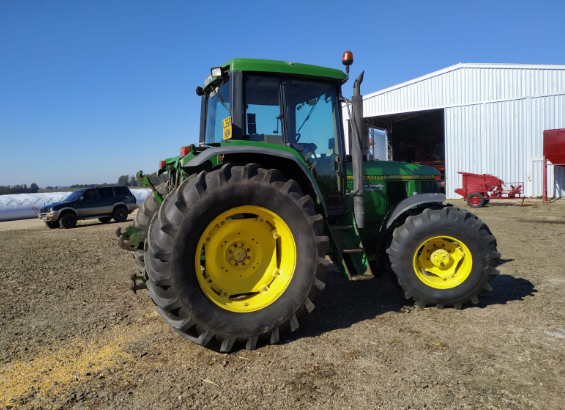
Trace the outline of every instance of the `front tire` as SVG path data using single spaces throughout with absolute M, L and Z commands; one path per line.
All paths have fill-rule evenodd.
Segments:
M 117 222 L 123 222 L 127 221 L 128 213 L 128 209 L 123 206 L 119 206 L 114 209 L 112 214 L 112 218 Z
M 489 283 L 499 273 L 496 268 L 500 259 L 495 238 L 486 225 L 477 217 L 468 211 L 455 207 L 446 207 L 439 210 L 426 209 L 420 214 L 408 217 L 405 223 L 394 230 L 392 242 L 388 250 L 391 266 L 407 299 L 413 298 L 419 308 L 434 304 L 439 308 L 449 305 L 461 310 L 462 305 L 468 302 L 478 303 L 478 297 L 481 293 L 492 289 Z
M 313 301 L 324 285 L 320 280 L 329 262 L 324 256 L 328 239 L 323 233 L 323 217 L 315 212 L 313 199 L 308 195 L 304 195 L 296 182 L 285 178 L 279 171 L 265 169 L 256 164 L 240 165 L 225 164 L 222 168 L 203 172 L 184 182 L 165 199 L 150 227 L 145 257 L 148 278 L 147 286 L 160 314 L 181 336 L 194 343 L 205 346 L 215 337 L 220 343 L 220 351 L 229 352 L 236 343 L 243 342 L 248 350 L 254 349 L 261 338 L 273 343 L 278 342 L 280 333 L 288 329 L 297 330 L 300 316 L 313 310 Z
M 71 229 L 75 227 L 77 223 L 77 219 L 76 215 L 72 212 L 69 211 L 65 213 L 59 218 L 59 222 L 61 226 L 65 229 Z

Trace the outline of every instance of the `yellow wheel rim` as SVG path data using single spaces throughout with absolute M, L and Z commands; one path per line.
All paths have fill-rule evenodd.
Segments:
M 195 258 L 195 266 L 199 285 L 210 300 L 222 308 L 230 311 L 243 313 L 257 311 L 270 305 L 284 293 L 292 279 L 296 265 L 296 245 L 291 231 L 286 223 L 274 212 L 258 206 L 243 206 L 234 208 L 219 215 L 207 226 L 199 241 Z
M 472 256 L 467 246 L 462 242 L 454 238 L 446 236 L 438 236 L 428 239 L 420 244 L 415 253 L 413 259 L 413 264 L 415 272 L 419 279 L 427 285 L 437 289 L 447 289 L 455 287 L 461 284 L 469 277 L 472 267 Z

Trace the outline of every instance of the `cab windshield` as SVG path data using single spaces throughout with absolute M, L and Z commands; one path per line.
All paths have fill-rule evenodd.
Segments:
M 80 190 L 72 193 L 67 197 L 66 196 L 65 201 L 78 201 L 78 200 L 82 195 L 84 192 L 84 190 Z

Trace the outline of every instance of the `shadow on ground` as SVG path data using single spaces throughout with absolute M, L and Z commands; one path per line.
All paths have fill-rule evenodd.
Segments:
M 128 218 L 126 221 L 122 222 L 117 222 L 113 221 L 113 220 L 107 223 L 97 222 L 99 223 L 87 224 L 77 224 L 74 228 L 70 228 L 72 229 L 91 228 L 104 225 L 108 226 L 112 225 L 116 225 L 127 222 L 133 222 L 134 218 Z M 61 227 L 57 229 L 65 229 Z
M 403 294 L 397 285 L 391 282 L 387 274 L 383 274 L 370 281 L 356 282 L 347 282 L 345 278 L 341 278 L 339 273 L 332 271 L 326 277 L 326 287 L 323 294 L 315 303 L 315 312 L 301 320 L 299 330 L 281 338 L 281 343 L 285 344 L 304 337 L 314 337 L 334 330 L 348 328 L 356 323 L 371 319 L 388 312 L 400 312 L 404 306 L 413 306 L 413 300 L 406 301 Z M 463 307 L 469 309 L 474 307 L 483 308 L 496 304 L 505 305 L 509 302 L 523 300 L 527 296 L 533 296 L 537 291 L 532 283 L 528 280 L 507 275 L 499 275 L 491 283 L 493 291 L 482 294 L 478 305 L 467 304 Z
M 544 224 L 548 224 L 555 225 L 553 224 L 561 225 L 565 224 L 565 220 L 546 220 L 534 219 L 530 219 L 528 220 L 520 220 L 520 222 L 533 223 Z
M 520 278 L 516 278 L 510 275 L 499 275 L 492 280 L 491 285 L 493 289 L 492 291 L 482 294 L 480 298 L 480 302 L 477 306 L 481 308 L 484 308 L 494 304 L 506 304 L 512 301 L 519 301 L 524 300 L 525 297 L 534 295 L 537 291 L 533 283 L 526 279 Z

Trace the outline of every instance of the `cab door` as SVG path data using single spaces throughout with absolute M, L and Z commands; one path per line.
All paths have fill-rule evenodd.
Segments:
M 96 210 L 99 202 L 97 193 L 95 189 L 87 189 L 79 199 L 76 205 L 77 215 L 78 213 L 78 218 L 83 218 L 91 216 L 96 214 Z
M 309 166 L 322 192 L 329 213 L 338 213 L 343 212 L 345 205 L 344 176 L 342 170 L 343 158 L 341 138 L 340 109 L 338 94 L 338 86 L 331 83 L 318 82 L 299 79 L 285 79 L 283 84 L 287 130 L 287 136 L 289 145 L 298 151 Z
M 112 187 L 104 187 L 102 188 L 98 188 L 98 192 L 100 199 L 98 213 L 99 215 L 104 214 L 112 215 L 114 205 L 116 201 Z

